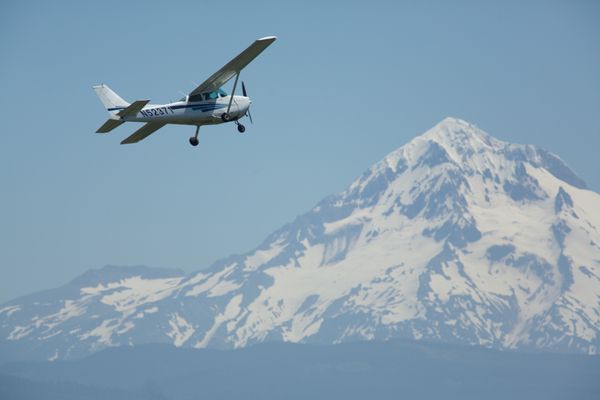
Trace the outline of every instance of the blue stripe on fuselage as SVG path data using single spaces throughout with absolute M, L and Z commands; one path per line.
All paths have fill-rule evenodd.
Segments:
M 195 110 L 204 108 L 209 109 L 214 109 L 223 108 L 227 106 L 224 104 L 211 103 L 207 103 L 201 104 L 203 103 L 189 104 L 190 103 L 182 105 L 172 106 L 170 108 L 175 110 L 176 109 L 190 108 L 190 107 Z
M 206 111 L 223 108 L 228 106 L 224 104 L 210 103 L 204 103 L 189 104 L 172 106 L 168 108 L 175 110 L 178 109 L 191 108 L 194 110 L 199 110 Z M 127 107 L 113 107 L 106 110 L 111 111 L 116 111 L 125 109 Z

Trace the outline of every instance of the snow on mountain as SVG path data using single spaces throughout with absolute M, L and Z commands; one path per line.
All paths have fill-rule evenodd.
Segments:
M 596 353 L 600 344 L 600 196 L 592 191 L 556 156 L 535 146 L 504 143 L 463 120 L 449 118 L 390 154 L 359 177 L 345 191 L 322 200 L 314 208 L 269 236 L 256 250 L 219 261 L 209 269 L 187 276 L 177 271 L 107 268 L 90 272 L 63 287 L 21 298 L 0 306 L 0 349 L 7 347 L 33 358 L 74 358 L 110 346 L 165 342 L 180 346 L 232 348 L 267 341 L 330 343 L 400 337 L 510 349 Z

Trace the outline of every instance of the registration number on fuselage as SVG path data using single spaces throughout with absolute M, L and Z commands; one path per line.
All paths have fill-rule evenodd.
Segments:
M 140 113 L 145 117 L 162 116 L 166 115 L 175 114 L 173 110 L 169 107 L 157 107 L 157 108 L 141 110 Z

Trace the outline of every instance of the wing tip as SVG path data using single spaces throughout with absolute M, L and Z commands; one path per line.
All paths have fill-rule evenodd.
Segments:
M 277 37 L 275 36 L 267 36 L 257 39 L 257 41 L 269 41 L 273 42 L 273 41 L 277 40 Z

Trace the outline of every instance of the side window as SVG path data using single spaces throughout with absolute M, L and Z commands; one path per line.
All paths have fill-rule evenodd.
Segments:
M 208 92 L 203 94 L 204 96 L 204 100 L 208 101 L 209 100 L 214 100 L 218 97 L 218 93 L 215 91 L 211 92 Z
M 190 95 L 188 101 L 191 102 L 195 102 L 202 101 L 202 94 L 197 94 L 195 95 Z M 184 99 L 181 100 L 185 100 L 185 97 Z

